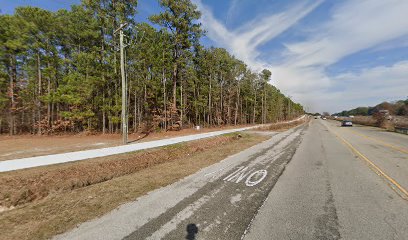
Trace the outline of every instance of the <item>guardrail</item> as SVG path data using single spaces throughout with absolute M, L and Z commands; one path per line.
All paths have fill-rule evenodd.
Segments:
M 395 132 L 404 134 L 408 135 L 408 128 L 396 127 L 395 128 Z

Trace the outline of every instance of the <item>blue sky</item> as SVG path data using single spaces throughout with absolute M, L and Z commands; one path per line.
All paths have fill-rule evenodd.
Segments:
M 404 99 L 408 96 L 408 0 L 346 0 L 342 1 L 332 0 L 300 0 L 296 1 L 278 0 L 232 0 L 228 1 L 212 0 L 193 0 L 202 13 L 201 21 L 208 34 L 202 39 L 203 45 L 227 48 L 231 53 L 248 64 L 253 70 L 270 69 L 272 73 L 272 83 L 295 100 L 301 102 L 310 111 L 324 111 L 335 112 L 359 106 L 374 105 L 380 102 Z M 14 8 L 18 6 L 31 5 L 53 10 L 70 6 L 79 2 L 75 0 L 1 0 L 0 7 L 2 14 L 13 13 Z M 147 21 L 147 16 L 161 11 L 156 0 L 140 0 L 136 21 Z

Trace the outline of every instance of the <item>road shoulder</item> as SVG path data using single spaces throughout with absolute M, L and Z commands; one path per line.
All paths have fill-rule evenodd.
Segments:
M 408 230 L 405 223 L 408 216 L 406 211 L 402 213 L 401 209 L 406 209 L 406 202 L 400 198 L 373 172 L 318 121 L 313 121 L 309 130 L 291 162 L 269 195 L 266 201 L 255 218 L 245 239 L 340 239 L 407 239 Z

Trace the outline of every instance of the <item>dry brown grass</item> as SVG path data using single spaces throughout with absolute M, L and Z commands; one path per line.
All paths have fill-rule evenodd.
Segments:
M 307 117 L 300 120 L 289 123 L 281 122 L 276 123 L 265 126 L 258 128 L 258 130 L 269 131 L 284 131 L 302 124 L 309 120 Z
M 370 116 L 356 116 L 352 119 L 353 123 L 358 124 L 369 126 L 378 127 L 378 125 L 377 120 Z
M 392 120 L 386 120 L 386 119 L 381 123 L 376 119 L 372 116 L 356 116 L 352 119 L 353 123 L 367 126 L 380 127 L 389 130 L 393 132 L 395 127 L 399 127 L 408 128 L 408 117 L 402 116 L 392 116 Z M 336 119 L 338 120 L 347 119 L 349 118 L 340 117 L 342 118 Z
M 395 124 L 395 127 L 408 128 L 408 117 L 406 116 L 395 116 L 394 120 Z
M 19 171 L 0 173 L 0 187 L 1 191 L 0 198 L 0 206 L 16 206 L 44 198 L 51 193 L 69 191 L 109 180 L 121 176 L 139 171 L 150 166 L 174 160 L 180 157 L 211 149 L 216 146 L 226 144 L 236 139 L 232 135 L 215 137 L 210 139 L 182 144 L 186 147 L 176 144 L 156 149 L 131 153 L 98 158 L 86 161 L 30 169 Z
M 0 239 L 45 239 L 74 227 L 80 223 L 102 215 L 116 208 L 123 203 L 131 201 L 155 189 L 172 183 L 197 171 L 202 168 L 218 162 L 226 157 L 265 140 L 266 136 L 243 134 L 240 139 L 234 134 L 230 135 L 170 146 L 169 147 L 105 158 L 96 159 L 81 163 L 74 163 L 9 173 L 0 175 L 1 180 L 0 187 L 2 195 L 9 195 L 8 200 L 3 196 L 1 200 L 9 205 L 13 202 L 20 203 L 15 209 L 0 213 Z M 29 196 L 34 196 L 34 198 L 17 196 L 30 192 Z M 8 190 L 3 192 L 3 188 Z

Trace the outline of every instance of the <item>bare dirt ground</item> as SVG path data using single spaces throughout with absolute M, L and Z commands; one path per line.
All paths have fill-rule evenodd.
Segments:
M 7 211 L 0 212 L 0 239 L 46 239 L 72 228 L 80 223 L 105 214 L 126 202 L 131 201 L 157 188 L 168 185 L 199 170 L 204 167 L 211 165 L 231 155 L 269 138 L 260 134 L 234 133 L 160 148 L 94 159 L 84 162 L 77 162 L 3 173 L 0 173 L 0 206 Z
M 21 158 L 38 156 L 76 151 L 109 147 L 121 145 L 122 138 L 120 134 L 104 134 L 92 135 L 78 134 L 76 135 L 48 136 L 26 135 L 14 136 L 0 135 L 0 161 Z M 188 135 L 228 129 L 245 127 L 249 125 L 241 125 L 237 126 L 220 127 L 206 128 L 200 130 L 190 129 L 184 129 L 180 131 L 171 131 L 146 134 L 138 133 L 129 135 L 129 141 L 134 143 Z

